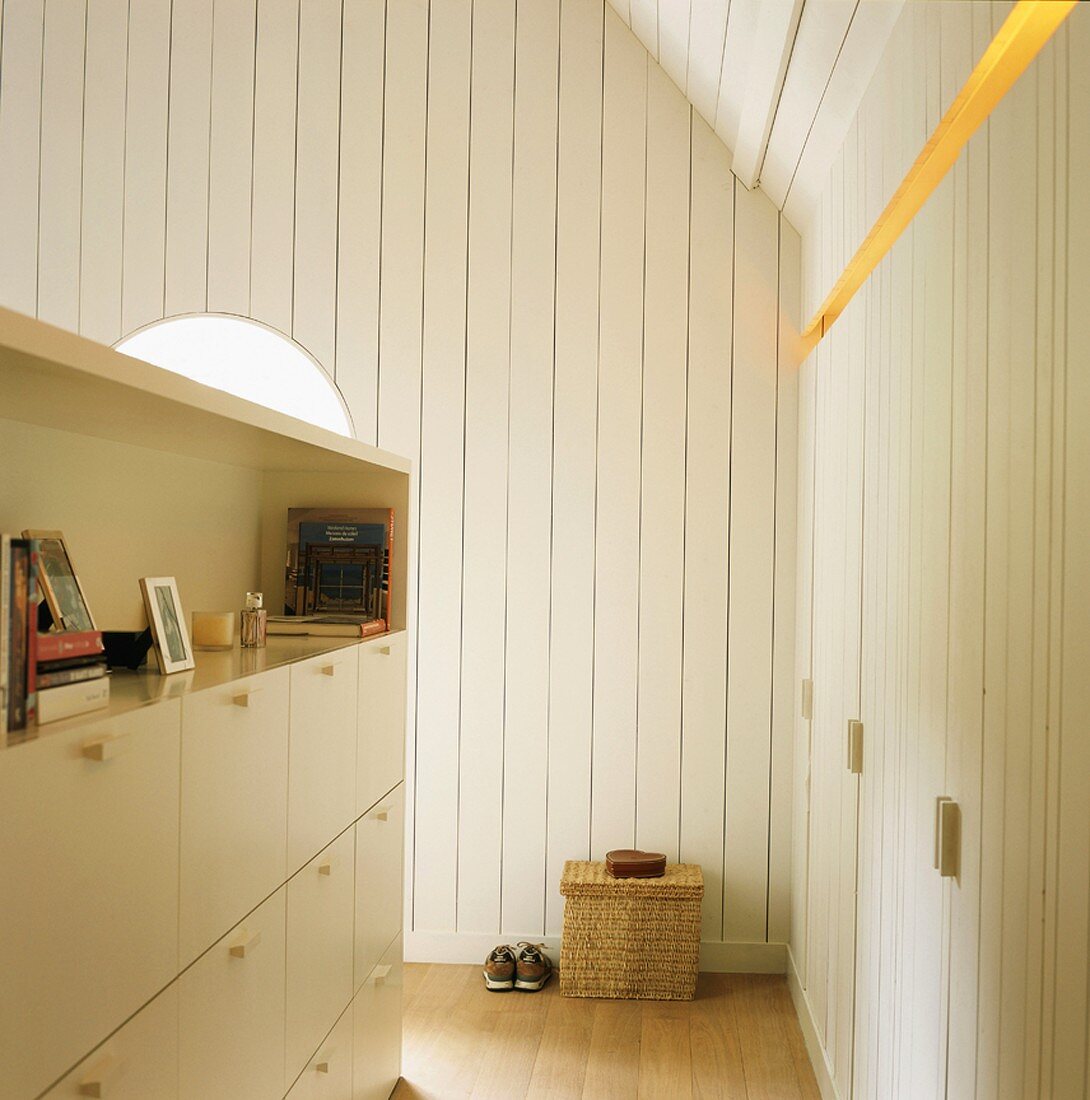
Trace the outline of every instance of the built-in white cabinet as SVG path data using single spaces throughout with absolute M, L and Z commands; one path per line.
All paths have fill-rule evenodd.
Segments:
M 393 759 L 389 746 L 371 742 L 404 734 L 390 726 L 391 704 L 374 723 L 364 714 L 373 700 L 404 696 L 404 664 L 396 659 L 368 669 L 369 697 L 357 691 L 363 644 L 348 639 L 272 640 L 266 652 L 199 658 L 197 672 L 171 680 L 151 675 L 141 689 L 166 693 L 124 713 L 58 725 L 38 739 L 0 752 L 0 792 L 6 824 L 0 835 L 0 873 L 6 882 L 35 885 L 9 891 L 0 916 L 2 1096 L 20 1100 L 96 1095 L 132 1100 L 300 1100 L 388 1095 L 399 1074 L 404 796 L 401 780 L 356 815 L 357 775 L 391 775 L 357 767 L 357 756 Z M 403 634 L 380 638 L 403 655 Z M 287 852 L 296 854 L 316 850 L 295 869 Z M 135 691 L 138 682 L 121 677 L 118 691 Z
M 357 814 L 363 813 L 404 778 L 407 636 L 403 633 L 364 641 L 359 648 L 359 688 L 360 706 L 358 711 L 356 805 Z
M 175 976 L 178 970 L 178 895 L 180 706 L 173 700 L 161 705 L 98 721 L 65 724 L 46 737 L 5 751 L 0 762 L 0 880 L 4 885 L 0 914 L 0 1096 L 33 1097 L 52 1083 Z
M 185 965 L 286 880 L 289 669 L 279 668 L 185 697 L 182 708 L 181 889 L 181 963 Z
M 163 677 L 154 668 L 112 673 L 108 709 L 45 726 L 0 748 L 0 1098 L 15 1100 L 95 1094 L 122 1100 L 194 1100 L 350 1096 L 353 1078 L 357 935 L 380 955 L 401 930 L 401 803 L 376 833 L 362 826 L 377 861 L 359 863 L 369 894 L 358 907 L 356 823 L 403 779 L 409 539 L 398 539 L 389 559 L 389 633 L 372 639 L 270 635 L 267 647 L 196 652 L 195 669 Z M 247 591 L 261 590 L 272 611 L 283 605 L 287 513 L 292 507 L 391 508 L 400 531 L 410 510 L 410 460 L 228 395 L 0 307 L 0 449 L 5 457 L 0 529 L 61 528 L 79 561 L 81 581 L 102 630 L 141 630 L 147 625 L 136 582 L 149 573 L 176 577 L 186 619 L 194 609 L 238 609 Z M 399 1005 L 387 996 L 367 1048 L 396 1077 L 400 1030 Z

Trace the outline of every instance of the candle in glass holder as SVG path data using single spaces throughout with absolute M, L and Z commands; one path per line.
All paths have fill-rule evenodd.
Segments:
M 192 639 L 194 647 L 201 650 L 224 650 L 232 648 L 234 642 L 235 616 L 233 612 L 210 612 L 194 611 L 192 615 Z

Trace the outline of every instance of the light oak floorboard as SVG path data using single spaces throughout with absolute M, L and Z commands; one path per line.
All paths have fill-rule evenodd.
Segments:
M 458 1097 L 516 1100 L 523 1097 L 616 1100 L 671 1097 L 698 1100 L 819 1100 L 819 1093 L 783 976 L 701 974 L 694 1002 L 642 1002 L 562 998 L 555 980 L 539 993 L 488 993 L 480 979 L 479 967 L 411 963 L 405 967 L 404 1076 L 394 1093 L 395 1100 L 447 1100 Z

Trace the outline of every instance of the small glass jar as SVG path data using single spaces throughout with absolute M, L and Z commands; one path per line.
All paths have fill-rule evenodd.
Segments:
M 245 606 L 240 613 L 240 632 L 241 646 L 245 648 L 260 648 L 266 646 L 267 636 L 267 612 L 263 607 L 263 594 L 259 592 L 247 592 L 245 599 Z

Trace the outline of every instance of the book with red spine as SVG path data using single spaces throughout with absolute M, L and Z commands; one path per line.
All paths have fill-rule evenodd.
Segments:
M 37 662 L 44 662 L 83 656 L 102 654 L 105 652 L 101 631 L 64 631 L 37 634 Z

